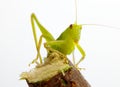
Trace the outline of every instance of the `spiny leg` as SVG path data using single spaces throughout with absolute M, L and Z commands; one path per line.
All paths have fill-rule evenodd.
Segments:
M 84 51 L 80 45 L 78 44 L 76 44 L 76 46 L 81 54 L 82 54 L 82 56 L 79 61 L 74 65 L 78 68 L 79 63 L 84 60 L 84 59 L 86 55 Z

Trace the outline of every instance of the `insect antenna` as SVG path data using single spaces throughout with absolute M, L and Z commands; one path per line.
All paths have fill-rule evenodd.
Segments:
M 109 28 L 114 29 L 120 30 L 120 27 L 113 26 L 101 24 L 81 24 L 79 25 L 86 26 L 96 26 Z
M 77 24 L 77 0 L 75 0 L 75 24 Z

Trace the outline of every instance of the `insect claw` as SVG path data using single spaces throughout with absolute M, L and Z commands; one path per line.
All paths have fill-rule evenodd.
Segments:
M 38 55 L 37 55 L 35 59 L 28 65 L 30 66 L 32 64 L 37 63 L 35 64 L 39 65 L 41 64 L 37 62 L 38 58 L 39 58 Z
M 76 69 L 81 70 L 85 70 L 85 68 L 81 68 L 77 66 L 79 65 L 74 64 L 76 65 L 74 65 Z

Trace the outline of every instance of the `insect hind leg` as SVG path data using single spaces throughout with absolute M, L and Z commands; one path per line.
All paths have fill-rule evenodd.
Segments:
M 36 65 L 42 64 L 42 58 L 40 53 L 40 49 L 42 41 L 43 35 L 41 35 L 38 43 L 36 47 L 37 47 L 37 54 L 36 58 L 28 65 L 35 63 L 38 64 Z M 40 61 L 40 63 L 36 61 L 39 59 Z

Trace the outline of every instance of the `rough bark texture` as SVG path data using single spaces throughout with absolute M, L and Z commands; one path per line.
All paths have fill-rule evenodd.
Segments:
M 75 68 L 77 67 L 74 67 L 72 63 L 68 60 L 69 65 L 73 67 L 71 68 L 65 72 L 64 71 L 64 76 L 63 73 L 60 73 L 56 75 L 47 81 L 45 81 L 34 83 L 30 83 L 27 81 L 29 87 L 91 87 L 89 84 L 84 78 L 78 69 Z M 47 58 L 48 60 L 48 62 L 50 62 L 57 58 L 65 60 L 63 59 L 65 59 L 64 55 L 57 51 L 52 49 L 47 49 L 49 50 L 49 54 Z
M 66 71 L 64 77 L 62 73 L 59 74 L 55 76 L 49 80 L 44 82 L 43 80 L 43 82 L 31 83 L 27 82 L 29 87 L 91 87 L 88 82 L 87 82 L 79 71 L 74 67 L 70 69 L 71 70 Z M 70 65 L 72 65 L 71 62 Z

